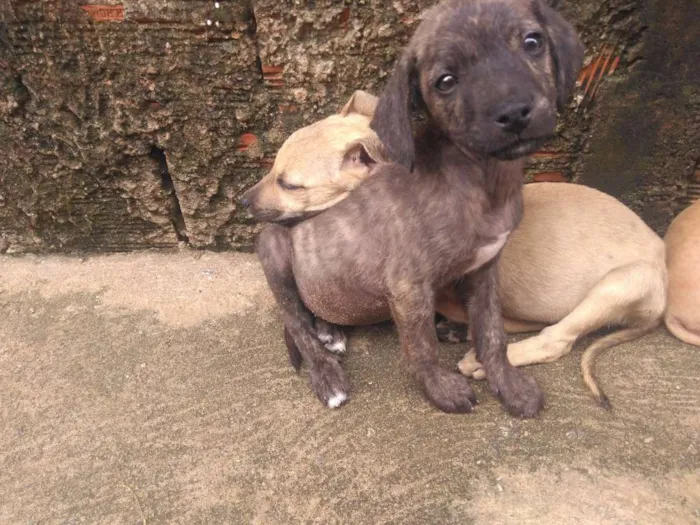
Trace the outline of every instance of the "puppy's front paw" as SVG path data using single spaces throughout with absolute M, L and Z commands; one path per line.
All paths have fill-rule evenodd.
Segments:
M 493 374 L 499 376 L 495 381 L 489 376 L 489 381 L 492 392 L 496 396 L 501 400 L 508 412 L 513 416 L 525 418 L 531 418 L 536 416 L 540 412 L 544 405 L 544 395 L 533 378 L 521 371 L 511 366 L 507 366 L 500 374 Z
M 311 365 L 309 370 L 311 385 L 314 392 L 324 405 L 330 408 L 337 408 L 343 404 L 348 398 L 349 384 L 340 364 L 336 358 L 330 358 Z
M 483 380 L 486 376 L 485 372 L 481 363 L 477 359 L 475 350 L 471 350 L 458 362 L 458 368 L 463 375 L 477 380 Z
M 422 375 L 423 381 L 422 385 L 425 395 L 430 402 L 442 411 L 450 413 L 468 413 L 473 411 L 474 407 L 477 403 L 477 399 L 466 378 L 459 374 L 436 367 Z

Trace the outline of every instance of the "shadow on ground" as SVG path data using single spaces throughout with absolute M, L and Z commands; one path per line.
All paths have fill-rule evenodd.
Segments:
M 0 523 L 183 524 L 215 523 L 422 524 L 700 524 L 700 349 L 681 344 L 661 329 L 637 342 L 618 347 L 598 361 L 599 377 L 614 405 L 613 413 L 596 407 L 579 377 L 580 346 L 563 360 L 529 369 L 547 393 L 548 407 L 538 420 L 520 421 L 507 416 L 481 383 L 475 386 L 482 402 L 472 416 L 441 415 L 424 401 L 400 364 L 396 335 L 389 325 L 354 332 L 345 365 L 353 388 L 351 402 L 337 412 L 326 409 L 313 397 L 304 374 L 297 376 L 287 362 L 279 317 L 255 259 L 247 254 L 122 254 L 85 260 L 64 258 L 0 258 Z M 455 364 L 465 348 L 445 346 L 444 362 Z

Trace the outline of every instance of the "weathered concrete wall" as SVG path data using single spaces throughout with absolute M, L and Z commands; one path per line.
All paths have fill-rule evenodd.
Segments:
M 592 111 L 592 123 L 588 149 L 578 173 L 580 182 L 597 187 L 628 202 L 656 231 L 663 232 L 675 214 L 700 195 L 700 5 L 697 0 L 647 0 L 639 11 L 637 20 L 641 22 L 642 38 L 638 44 L 626 52 L 626 73 L 602 85 L 599 99 Z
M 435 0 L 396 0 L 389 2 L 362 0 L 219 0 L 144 0 L 105 1 L 101 8 L 67 0 L 0 0 L 0 250 L 21 251 L 125 250 L 150 247 L 174 247 L 181 243 L 210 248 L 248 248 L 257 228 L 235 204 L 235 198 L 269 168 L 280 143 L 296 128 L 335 111 L 356 88 L 379 92 L 399 50 L 417 23 L 417 14 Z M 607 190 L 633 204 L 657 229 L 664 229 L 675 205 L 683 199 L 697 160 L 698 120 L 698 3 L 694 0 L 667 2 L 660 0 L 566 0 L 558 6 L 579 28 L 587 45 L 590 64 L 573 107 L 563 120 L 560 138 L 531 162 L 530 176 L 538 180 L 578 180 Z

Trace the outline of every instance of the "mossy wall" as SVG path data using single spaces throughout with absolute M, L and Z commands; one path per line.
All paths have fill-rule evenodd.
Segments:
M 236 197 L 270 168 L 277 148 L 294 129 L 336 111 L 356 88 L 379 92 L 400 49 L 418 22 L 418 13 L 433 0 L 219 0 L 144 0 L 104 1 L 98 5 L 64 0 L 0 0 L 0 251 L 119 251 L 146 248 L 172 248 L 184 243 L 198 248 L 249 249 L 258 228 L 236 204 Z M 567 0 L 553 3 L 575 23 L 586 43 L 588 61 L 570 111 L 563 117 L 559 138 L 531 160 L 528 175 L 533 180 L 571 180 L 596 186 L 625 200 L 661 233 L 692 192 L 700 135 L 700 3 L 695 0 Z

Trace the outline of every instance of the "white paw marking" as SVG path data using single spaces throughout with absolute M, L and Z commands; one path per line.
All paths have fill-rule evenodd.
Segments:
M 333 339 L 332 335 L 331 334 L 323 333 L 319 333 L 317 337 L 322 343 L 327 344 L 332 343 Z
M 457 344 L 461 342 L 460 338 L 459 337 L 456 333 L 456 332 L 451 331 L 444 335 L 443 334 L 443 338 L 444 342 L 448 342 L 453 344 Z
M 327 406 L 332 409 L 337 408 L 343 404 L 347 399 L 347 394 L 340 392 L 342 393 L 337 393 L 330 397 L 327 403 Z
M 345 341 L 341 340 L 325 344 L 325 347 L 331 352 L 335 354 L 344 354 L 346 351 L 346 346 Z M 332 341 L 332 337 L 331 340 Z

